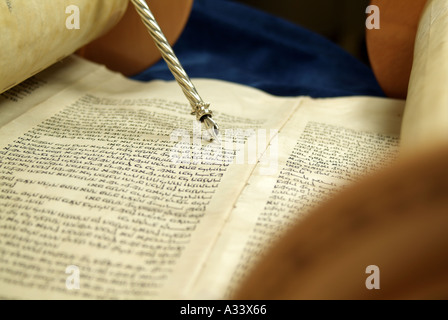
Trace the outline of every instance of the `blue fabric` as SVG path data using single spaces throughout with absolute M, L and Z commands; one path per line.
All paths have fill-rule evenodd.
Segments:
M 174 50 L 190 78 L 196 77 L 221 79 L 254 87 L 278 96 L 294 96 L 307 95 L 313 97 L 330 97 L 359 95 L 384 96 L 370 68 L 335 44 L 321 36 L 280 18 L 242 4 L 228 0 L 195 0 L 192 12 L 186 27 L 178 41 L 174 46 Z M 136 80 L 147 81 L 154 79 L 174 80 L 163 59 L 150 68 L 132 78 Z

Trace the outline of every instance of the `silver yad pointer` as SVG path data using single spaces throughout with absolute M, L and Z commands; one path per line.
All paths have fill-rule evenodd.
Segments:
M 145 0 L 131 0 L 135 7 L 143 22 L 153 39 L 163 58 L 166 62 L 171 72 L 187 98 L 192 108 L 192 115 L 195 115 L 197 120 L 203 123 L 212 140 L 214 139 L 218 139 L 219 129 L 218 125 L 212 118 L 213 113 L 209 108 L 209 104 L 203 101 L 175 54 L 171 46 L 167 40 L 156 20 L 149 8 Z

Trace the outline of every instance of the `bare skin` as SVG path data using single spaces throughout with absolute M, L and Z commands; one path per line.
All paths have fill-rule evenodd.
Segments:
M 387 96 L 395 98 L 406 98 L 408 83 L 412 65 L 413 57 L 414 42 L 420 16 L 427 0 L 413 0 L 411 5 L 408 0 L 395 0 L 391 1 L 377 0 L 371 0 L 371 4 L 379 6 L 381 15 L 381 30 L 367 30 L 367 45 L 372 68 L 380 84 Z M 120 72 L 128 76 L 135 74 L 149 67 L 161 57 L 131 3 L 128 9 L 122 20 L 111 32 L 81 49 L 78 53 L 88 59 L 105 65 L 111 69 Z M 170 43 L 174 43 L 178 38 L 186 24 L 191 10 L 193 0 L 148 0 L 148 5 L 156 17 Z
M 448 172 L 446 164 L 448 157 L 448 147 L 441 148 L 409 158 L 403 158 L 387 169 L 362 180 L 321 205 L 287 232 L 254 268 L 234 296 L 235 300 L 346 299 L 377 299 L 381 300 L 408 299 L 446 299 L 448 295 L 448 279 L 444 274 L 448 266 L 448 259 L 445 253 L 448 246 L 448 238 L 446 231 L 448 220 L 445 213 L 448 207 L 447 196 L 443 193 L 448 187 Z M 381 84 L 389 96 L 405 97 L 410 69 L 412 64 L 415 34 L 422 9 L 426 1 L 414 0 L 411 7 L 408 0 L 373 0 L 381 9 L 381 30 L 368 31 L 369 49 L 374 70 Z M 381 287 L 370 291 L 372 269 L 367 268 L 374 265 L 381 271 Z
M 379 0 L 372 0 L 371 4 L 379 7 L 381 15 L 381 30 L 367 30 L 367 45 L 371 64 L 377 79 L 387 96 L 395 98 L 406 98 L 407 94 L 408 84 L 412 66 L 415 38 L 418 26 L 418 22 L 425 4 L 427 0 L 413 0 L 412 3 L 407 0 L 393 0 L 389 1 Z
M 78 51 L 78 54 L 88 59 L 105 65 L 112 70 L 120 72 L 127 76 L 133 75 L 148 68 L 161 57 L 151 37 L 142 22 L 133 5 L 129 3 L 127 11 L 121 21 L 107 34 Z M 172 44 L 176 41 L 184 28 L 190 14 L 193 0 L 148 0 L 147 3 L 162 29 L 169 42 Z

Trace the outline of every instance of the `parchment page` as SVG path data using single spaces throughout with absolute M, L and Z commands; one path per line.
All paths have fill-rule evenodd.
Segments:
M 260 154 L 265 151 L 269 139 L 257 139 L 255 150 L 247 147 L 259 128 L 280 129 L 291 115 L 300 100 L 275 98 L 254 90 L 222 82 L 195 80 L 198 90 L 207 101 L 212 101 L 216 119 L 221 127 L 222 137 L 220 143 L 211 143 L 203 136 L 177 83 L 154 82 L 149 84 L 133 82 L 101 68 L 3 127 L 0 132 L 0 296 L 9 298 L 70 299 L 90 299 L 172 298 L 174 293 L 189 286 L 201 269 L 222 227 L 255 166 Z M 70 270 L 75 270 L 79 283 L 73 280 Z M 74 284 L 80 285 L 80 290 L 71 290 Z M 92 82 L 99 87 L 90 91 Z
M 0 127 L 5 125 L 30 109 L 48 99 L 79 80 L 99 69 L 104 68 L 97 64 L 91 63 L 84 59 L 81 64 L 79 57 L 72 55 L 61 61 L 55 64 L 43 71 L 21 83 L 0 95 Z M 99 84 L 93 82 L 89 87 L 94 87 Z
M 68 56 L 84 45 L 101 36 L 118 22 L 126 10 L 128 2 L 127 0 L 26 0 L 0 0 L 0 93 L 10 88 Z M 79 19 L 79 26 L 73 19 Z M 72 9 L 76 7 L 76 12 Z
M 265 168 L 260 165 L 249 180 L 248 185 L 240 197 L 210 256 L 203 271 L 188 297 L 202 299 L 216 299 L 229 298 L 242 279 L 250 272 L 251 268 L 276 239 L 280 236 L 292 225 L 301 219 L 312 208 L 363 176 L 391 163 L 397 157 L 400 127 L 404 105 L 404 101 L 376 98 L 354 97 L 317 100 L 303 100 L 296 113 L 280 132 L 278 139 L 278 148 L 273 143 L 265 155 L 261 162 L 273 162 L 277 156 L 279 166 L 275 173 L 267 176 Z
M 416 41 L 413 66 L 410 81 L 409 90 L 403 122 L 402 131 L 402 150 L 404 154 L 417 152 L 448 142 L 448 58 L 448 0 L 429 0 L 426 6 L 420 23 Z

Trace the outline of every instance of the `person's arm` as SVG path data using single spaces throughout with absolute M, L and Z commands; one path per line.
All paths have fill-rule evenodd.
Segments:
M 152 39 L 134 8 L 133 4 L 129 2 L 127 11 L 122 19 L 109 33 L 86 46 L 78 51 L 78 54 L 89 60 L 106 65 L 109 69 L 120 72 L 127 76 L 130 76 L 142 71 L 156 62 L 161 57 Z M 193 0 L 147 0 L 148 5 L 156 18 L 164 33 L 168 40 L 172 44 L 178 39 L 188 19 L 192 6 Z
M 382 0 L 371 0 L 371 4 L 379 7 L 380 11 L 380 30 L 373 29 L 367 31 L 367 43 L 370 61 L 376 77 L 387 96 L 395 98 L 405 98 L 407 94 L 408 84 L 412 65 L 415 39 L 420 17 L 427 0 L 390 0 L 386 1 Z

